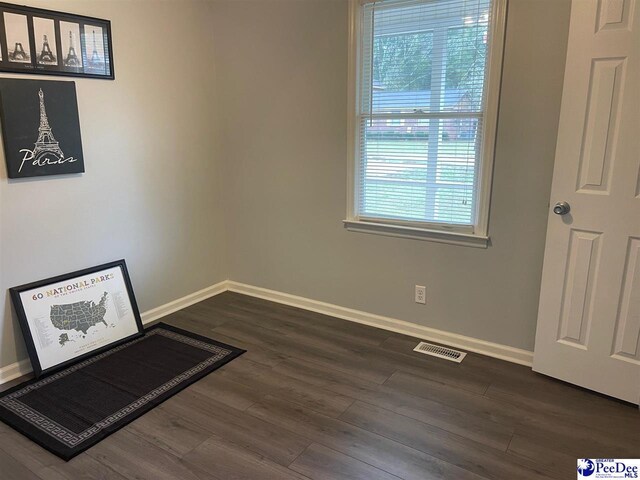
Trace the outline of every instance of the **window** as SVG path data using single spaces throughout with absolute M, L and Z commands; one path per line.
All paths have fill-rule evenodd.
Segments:
M 352 44 L 350 72 L 350 148 L 352 156 L 349 170 L 350 202 L 346 227 L 352 229 L 482 246 L 486 246 L 490 184 L 501 65 L 505 0 L 351 0 Z

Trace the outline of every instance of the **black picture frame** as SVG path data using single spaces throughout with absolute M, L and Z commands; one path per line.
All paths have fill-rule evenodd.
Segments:
M 0 72 L 81 77 L 115 80 L 111 27 L 109 20 L 43 9 L 0 2 Z M 69 32 L 69 41 L 63 28 Z M 47 35 L 46 40 L 39 35 Z M 53 33 L 54 38 L 48 38 Z
M 84 269 L 15 287 L 9 289 L 12 301 L 22 332 L 34 373 L 36 378 L 52 373 L 110 349 L 114 347 L 144 335 L 144 329 L 125 260 L 119 260 Z M 118 268 L 120 269 L 126 290 L 127 295 L 134 319 L 136 330 L 133 334 L 120 338 L 67 360 L 54 365 L 43 368 L 34 336 L 21 294 L 62 282 L 66 282 L 89 275 L 93 275 Z

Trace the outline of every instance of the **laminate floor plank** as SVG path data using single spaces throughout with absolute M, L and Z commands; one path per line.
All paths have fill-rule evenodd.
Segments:
M 236 294 L 230 294 L 234 297 L 226 304 L 230 306 L 252 314 L 248 319 L 275 319 L 285 322 L 291 326 L 298 326 L 303 330 L 309 331 L 320 336 L 337 336 L 343 339 L 352 341 L 356 344 L 379 345 L 395 333 L 377 329 L 373 329 L 363 325 L 338 319 L 317 313 L 307 311 L 293 307 L 283 306 L 277 309 L 269 309 L 273 304 L 265 300 L 257 299 Z
M 150 443 L 138 436 L 123 429 L 110 436 L 87 451 L 88 455 L 130 480 L 225 480 L 183 461 L 169 452 Z
M 42 480 L 127 480 L 126 478 L 107 466 L 99 462 L 85 453 L 82 453 L 68 462 L 49 467 L 37 473 Z
M 372 350 L 371 354 L 380 357 L 389 358 L 399 370 L 473 392 L 483 394 L 489 387 L 493 379 L 490 371 L 470 371 L 464 367 L 464 362 L 460 364 L 412 351 L 420 340 L 414 338 L 396 335 L 387 339 L 378 347 Z
M 192 316 L 183 314 L 181 310 L 162 318 L 160 321 L 167 324 L 178 327 L 209 338 L 214 338 L 211 332 L 213 327 L 221 324 L 209 325 L 199 320 L 193 318 Z
M 37 475 L 23 464 L 2 450 L 0 450 L 0 478 L 13 479 L 36 480 L 42 480 Z
M 629 406 L 565 384 L 559 384 L 555 381 L 543 388 L 534 388 L 522 382 L 510 382 L 500 381 L 491 385 L 485 395 L 489 398 L 523 407 L 533 411 L 542 413 L 549 418 L 562 418 L 580 423 L 588 419 L 591 426 L 604 431 L 608 431 L 612 429 L 622 429 L 630 423 L 638 422 L 637 414 Z M 630 431 L 626 433 L 636 433 L 635 439 L 640 441 L 640 428 L 634 432 Z M 592 398 L 584 398 L 585 395 Z M 562 402 L 557 401 L 562 398 Z
M 231 313 L 224 315 L 220 312 L 210 312 L 209 309 L 203 309 L 199 307 L 199 303 L 173 313 L 169 317 L 175 317 L 187 320 L 195 324 L 201 325 L 202 327 L 210 329 L 228 322 L 237 321 L 236 316 Z M 164 317 L 159 320 L 164 321 L 167 317 Z
M 266 349 L 253 343 L 250 343 L 238 338 L 230 337 L 219 332 L 214 333 L 213 329 L 220 324 L 207 325 L 180 315 L 173 314 L 161 319 L 163 322 L 204 336 L 242 349 L 247 350 L 240 358 L 247 358 L 258 363 L 272 366 L 289 357 L 281 352 L 271 349 Z
M 310 383 L 275 372 L 271 368 L 246 361 L 229 364 L 220 374 L 220 377 L 239 382 L 261 393 L 285 399 L 329 416 L 337 417 L 353 403 L 354 399 L 336 392 L 321 388 Z
M 317 348 L 343 355 L 348 355 L 355 360 L 377 364 L 381 362 L 397 370 L 402 370 L 446 383 L 478 393 L 484 393 L 491 383 L 491 379 L 477 372 L 467 372 L 460 369 L 460 365 L 456 363 L 444 362 L 440 359 L 413 352 L 412 347 L 405 352 L 399 352 L 385 347 L 392 339 L 385 340 L 381 346 L 355 342 L 348 338 L 342 338 L 338 335 L 324 332 L 320 333 L 310 328 L 302 328 L 298 325 L 292 326 L 280 318 L 266 318 L 262 317 L 246 321 L 252 325 L 275 331 L 287 338 L 305 345 L 312 345 Z
M 525 436 L 520 434 L 515 434 L 510 443 L 507 453 L 522 458 L 526 458 L 538 463 L 550 476 L 557 475 L 559 479 L 572 478 L 576 475 L 576 458 L 590 458 L 588 455 L 581 457 L 566 454 L 559 451 L 552 446 L 546 445 L 542 445 L 529 439 Z
M 369 380 L 378 383 L 382 383 L 397 370 L 383 361 L 367 361 L 358 359 L 346 354 L 333 351 L 327 351 L 317 346 L 291 339 L 285 336 L 269 330 L 251 325 L 238 323 L 233 325 L 227 324 L 220 327 L 216 327 L 213 331 L 249 342 L 253 342 L 264 348 L 278 350 L 289 356 L 305 359 L 324 365 L 331 368 L 347 372 L 357 377 Z
M 191 451 L 210 437 L 211 433 L 193 422 L 183 417 L 173 414 L 165 409 L 155 408 L 125 427 L 126 430 L 167 451 L 175 456 L 180 457 Z
M 476 479 L 485 478 L 428 454 L 369 431 L 339 420 L 306 410 L 300 406 L 272 397 L 267 398 L 251 407 L 248 412 L 265 421 L 284 427 L 298 435 L 306 437 L 344 454 L 352 457 L 386 472 L 407 480 L 442 479 Z
M 445 404 L 451 407 L 488 420 L 512 427 L 517 426 L 523 415 L 529 413 L 526 409 L 504 402 L 497 401 L 478 394 L 463 390 L 428 379 L 403 372 L 396 372 L 383 384 L 388 387 L 397 391 Z
M 335 384 L 351 384 L 356 386 L 369 387 L 379 386 L 380 384 L 354 376 L 341 370 L 332 369 L 320 364 L 304 359 L 294 357 L 290 357 L 272 367 L 273 371 L 317 385 L 325 386 Z
M 295 471 L 271 461 L 255 453 L 246 450 L 220 437 L 214 435 L 184 457 L 184 461 L 198 467 L 203 470 L 212 472 L 221 479 L 246 480 L 258 479 L 265 480 L 305 480 L 309 478 Z
M 291 357 L 280 350 L 276 350 L 269 348 L 265 348 L 257 344 L 259 342 L 247 342 L 241 339 L 232 336 L 228 336 L 216 331 L 212 330 L 211 334 L 218 340 L 224 343 L 232 345 L 247 351 L 242 356 L 242 357 L 261 364 L 269 366 L 274 366 L 284 360 L 285 360 Z
M 336 372 L 332 372 L 312 364 L 305 364 L 294 359 L 290 359 L 273 368 L 278 372 L 324 386 L 325 389 L 347 397 L 360 400 L 418 420 L 470 439 L 471 439 L 505 452 L 514 433 L 514 428 L 451 407 L 446 404 L 399 392 L 392 388 L 363 381 L 355 382 L 350 378 Z
M 242 320 L 243 318 L 253 316 L 239 309 L 233 309 L 227 308 L 224 304 L 220 305 L 206 300 L 205 301 L 194 304 L 180 311 L 182 313 L 190 315 L 202 321 L 204 320 L 212 326 L 232 320 Z
M 261 399 L 264 393 L 259 390 L 252 385 L 247 385 L 239 382 L 235 375 L 227 373 L 232 364 L 225 366 L 214 375 L 210 375 L 190 386 L 189 389 L 204 396 L 238 410 L 245 410 Z M 253 363 L 257 365 L 261 365 L 242 357 L 236 360 L 240 364 Z M 234 361 L 233 366 L 237 365 Z
M 241 321 L 280 333 L 294 339 L 298 338 L 306 341 L 310 340 L 319 346 L 328 347 L 332 350 L 336 348 L 346 349 L 349 351 L 353 350 L 356 346 L 371 347 L 378 346 L 382 341 L 382 339 L 369 340 L 367 337 L 354 332 L 344 332 L 330 327 L 324 328 L 320 328 L 316 325 L 305 326 L 302 320 L 297 321 L 293 321 L 291 316 L 280 313 L 270 313 L 242 319 Z
M 619 407 L 624 407 L 626 422 L 610 423 L 609 428 L 593 415 L 581 413 L 579 409 L 568 413 L 572 405 L 565 403 L 562 396 L 558 396 L 557 404 L 550 408 L 546 405 L 532 405 L 526 400 L 519 402 L 514 398 L 497 398 L 469 395 L 399 371 L 384 384 L 393 389 L 428 399 L 446 403 L 450 406 L 485 419 L 489 419 L 513 428 L 515 433 L 522 433 L 543 445 L 554 445 L 556 449 L 579 458 L 585 458 L 587 450 L 591 452 L 608 452 L 607 458 L 634 458 L 640 454 L 640 415 L 630 406 L 621 405 L 610 399 L 612 404 L 609 413 L 618 411 Z M 612 435 L 612 430 L 618 433 Z
M 368 431 L 376 433 L 380 435 L 434 456 L 459 467 L 467 470 L 476 472 L 489 479 L 500 480 L 511 478 L 517 478 L 523 480 L 531 480 L 548 478 L 535 462 L 527 460 L 520 461 L 502 452 L 487 448 L 483 445 L 444 431 L 376 406 L 357 401 L 339 418 L 344 421 Z
M 288 467 L 314 480 L 324 480 L 328 479 L 337 480 L 399 480 L 400 477 L 392 475 L 372 466 L 319 444 L 313 443 Z
M 59 458 L 4 424 L 0 422 L 0 451 L 12 457 L 35 473 L 52 466 L 66 463 Z
M 358 338 L 358 331 L 351 336 L 343 337 L 336 328 L 328 328 L 324 331 L 318 331 L 316 324 L 305 319 L 308 325 L 289 321 L 291 317 L 286 313 L 279 310 L 259 315 L 256 308 L 256 316 L 244 320 L 249 324 L 274 331 L 304 344 L 312 344 L 317 347 L 343 354 L 350 355 L 354 358 L 363 361 L 378 362 L 382 361 L 391 366 L 419 375 L 425 375 L 438 381 L 448 382 L 477 393 L 484 393 L 490 384 L 490 378 L 477 371 L 467 373 L 460 369 L 460 365 L 420 354 L 412 351 L 417 342 L 414 338 L 410 346 L 404 345 L 400 348 L 387 348 L 400 338 L 411 338 L 395 335 L 391 336 L 387 334 L 382 344 L 366 342 L 354 341 L 352 337 Z
M 320 313 L 282 304 L 275 304 L 267 300 L 229 292 L 215 299 L 224 302 L 231 308 L 251 309 L 254 314 L 267 315 L 277 318 L 285 318 L 289 321 L 295 322 L 314 331 L 319 329 L 348 337 L 357 337 L 363 342 L 374 345 L 379 345 L 387 339 L 400 334 L 392 332 L 345 320 Z
M 313 442 L 286 429 L 279 425 L 268 422 L 242 411 L 234 409 L 188 389 L 166 401 L 160 408 L 166 409 L 195 423 L 206 430 L 248 450 L 263 456 L 283 466 L 287 466 Z
M 621 432 L 620 436 L 612 437 L 594 428 L 588 422 L 588 417 L 584 419 L 586 423 L 578 423 L 561 419 L 546 418 L 542 415 L 535 423 L 525 420 L 516 428 L 515 432 L 522 435 L 539 444 L 577 458 L 640 458 L 640 441 L 628 441 L 629 438 L 637 438 L 637 430 L 631 431 L 640 428 L 640 423 L 636 421 L 614 430 Z

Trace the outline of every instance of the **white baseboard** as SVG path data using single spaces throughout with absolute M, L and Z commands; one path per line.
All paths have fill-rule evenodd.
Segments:
M 0 369 L 0 384 L 6 383 L 17 378 L 28 374 L 32 372 L 32 368 L 29 359 L 24 359 L 19 361 L 1 368 Z
M 503 360 L 527 366 L 532 366 L 533 352 L 513 347 L 428 327 L 401 320 L 356 310 L 302 297 L 232 281 L 228 281 L 228 290 L 256 297 L 347 320 L 423 339 L 440 343 L 457 348 L 478 353 Z
M 193 293 L 185 296 L 141 314 L 143 324 L 147 324 L 184 308 L 224 292 L 228 290 L 228 281 L 226 280 Z
M 147 324 L 182 309 L 206 299 L 224 292 L 228 290 L 228 281 L 225 280 L 214 285 L 185 296 L 168 303 L 142 313 L 141 317 L 143 324 Z M 28 358 L 0 368 L 0 385 L 32 372 L 31 364 Z
M 444 331 L 392 318 L 356 310 L 315 300 L 237 282 L 226 280 L 145 312 L 141 314 L 143 324 L 147 324 L 191 305 L 229 290 L 235 292 L 347 320 L 439 343 L 527 366 L 532 366 L 533 352 Z M 17 362 L 0 368 L 0 385 L 32 372 L 28 358 Z

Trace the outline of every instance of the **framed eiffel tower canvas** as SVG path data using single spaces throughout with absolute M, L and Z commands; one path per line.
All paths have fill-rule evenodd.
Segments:
M 112 43 L 110 22 L 106 20 L 54 11 L 16 5 L 0 2 L 0 71 L 18 73 L 61 75 L 108 79 L 114 79 Z
M 8 178 L 18 178 L 51 175 L 84 173 L 84 166 L 75 82 L 8 79 L 0 79 L 0 114 Z

